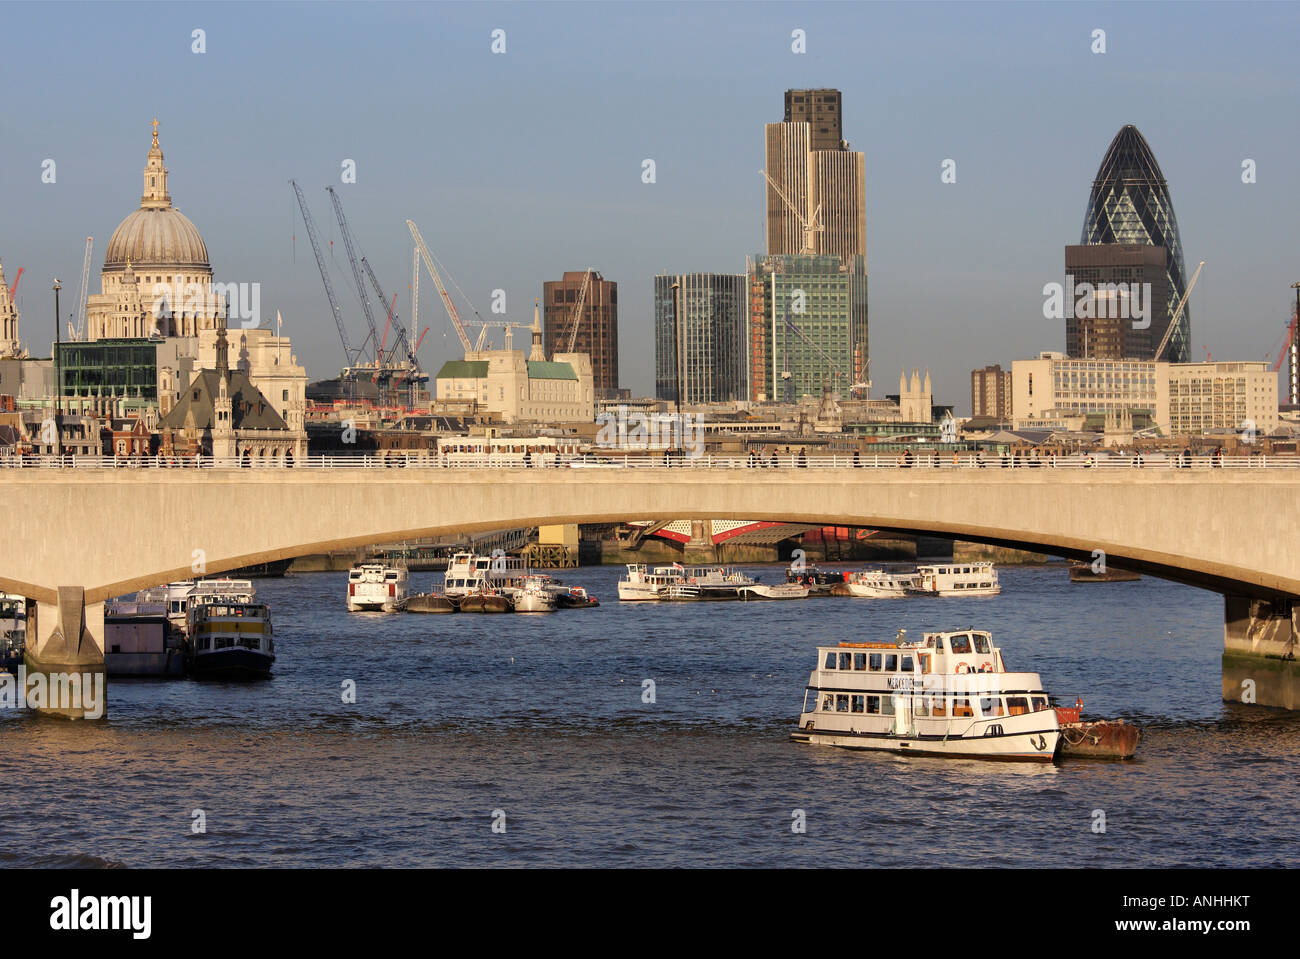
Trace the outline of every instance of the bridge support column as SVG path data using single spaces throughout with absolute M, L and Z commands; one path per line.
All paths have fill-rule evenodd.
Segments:
M 43 713 L 70 718 L 99 718 L 106 712 L 106 681 L 104 651 L 104 603 L 85 605 L 83 588 L 77 587 L 58 587 L 56 604 L 37 602 L 34 628 L 29 622 L 27 647 L 24 658 L 26 677 L 24 694 L 29 704 Z
M 1285 599 L 1263 600 L 1239 596 L 1225 595 L 1225 637 L 1222 664 L 1222 696 L 1225 701 L 1260 705 L 1294 710 L 1300 708 L 1300 664 L 1296 657 L 1300 636 L 1300 600 Z

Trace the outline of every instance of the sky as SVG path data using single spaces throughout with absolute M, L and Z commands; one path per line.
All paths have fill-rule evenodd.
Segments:
M 262 316 L 279 313 L 311 380 L 335 375 L 345 358 L 288 179 L 301 183 L 321 232 L 353 345 L 366 331 L 341 243 L 325 187 L 336 187 L 355 236 L 402 316 L 409 317 L 412 244 L 404 220 L 413 219 L 445 270 L 462 316 L 492 318 L 493 290 L 505 290 L 506 318 L 527 325 L 544 281 L 591 266 L 619 284 L 620 382 L 638 396 L 654 392 L 652 277 L 661 272 L 739 272 L 764 243 L 763 124 L 783 120 L 783 91 L 794 86 L 842 89 L 845 139 L 865 155 L 872 395 L 895 392 L 901 368 L 931 370 L 936 400 L 970 412 L 970 370 L 1064 348 L 1064 322 L 1043 318 L 1043 285 L 1063 280 L 1064 246 L 1078 242 L 1092 179 L 1112 137 L 1127 122 L 1141 129 L 1168 179 L 1190 273 L 1207 261 L 1190 303 L 1193 359 L 1263 359 L 1282 340 L 1300 273 L 1295 232 L 1300 206 L 1300 129 L 1295 121 L 1300 82 L 1293 49 L 1300 7 L 1292 3 L 541 3 L 421 3 L 17 4 L 0 6 L 5 53 L 0 64 L 0 260 L 10 281 L 20 266 L 21 335 L 34 354 L 49 355 L 57 275 L 65 317 L 74 311 L 85 237 L 95 237 L 91 293 L 113 228 L 139 205 L 142 170 L 156 116 L 174 204 L 202 231 L 217 281 L 260 284 Z M 426 273 L 421 282 L 422 365 L 432 371 L 462 352 Z M 944 160 L 956 161 L 956 183 L 940 182 Z M 492 53 L 493 30 L 505 30 L 505 53 Z M 805 31 L 806 53 L 793 52 L 792 30 Z M 643 160 L 655 160 L 655 183 L 642 182 Z M 344 161 L 355 161 L 356 183 L 341 182 Z M 1256 182 L 1242 183 L 1243 161 L 1254 160 Z M 41 182 L 47 159 L 55 160 L 55 183 Z M 1105 30 L 1105 53 L 1093 53 L 1095 30 Z M 204 30 L 205 52 L 194 53 L 194 30 Z

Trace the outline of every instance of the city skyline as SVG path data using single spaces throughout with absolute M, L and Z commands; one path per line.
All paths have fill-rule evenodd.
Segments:
M 111 230 L 140 202 L 135 190 L 150 120 L 159 117 L 175 205 L 203 232 L 217 282 L 261 282 L 263 322 L 278 311 L 312 380 L 334 376 L 344 359 L 287 181 L 298 178 L 320 223 L 328 222 L 325 185 L 339 189 L 359 239 L 406 317 L 411 247 L 403 219 L 419 222 L 436 256 L 487 319 L 495 288 L 507 291 L 507 319 L 527 325 L 544 280 L 590 266 L 623 288 L 618 319 L 622 383 L 636 395 L 653 394 L 653 277 L 664 272 L 738 273 L 763 240 L 762 125 L 774 121 L 785 89 L 826 87 L 842 90 L 845 138 L 866 154 L 873 396 L 889 392 L 892 370 L 929 366 L 939 400 L 964 409 L 971 368 L 1065 348 L 1061 324 L 1042 319 L 1043 285 L 1062 280 L 1060 249 L 1075 240 L 1099 156 L 1118 128 L 1134 123 L 1151 144 L 1177 203 L 1187 262 L 1208 261 L 1188 307 L 1197 317 L 1189 358 L 1261 359 L 1283 332 L 1297 267 L 1283 225 L 1293 219 L 1300 191 L 1286 170 L 1298 140 L 1277 104 L 1293 102 L 1298 80 L 1286 71 L 1285 28 L 1298 18 L 1289 8 L 1256 7 L 1248 25 L 1225 6 L 1180 7 L 1181 44 L 1160 47 L 1164 18 L 1149 9 L 1026 7 L 986 24 L 990 7 L 755 7 L 740 26 L 729 7 L 407 7 L 365 6 L 165 9 L 87 7 L 70 23 L 39 7 L 12 6 L 9 16 L 30 40 L 0 66 L 11 101 L 2 124 L 9 147 L 0 154 L 0 260 L 11 283 L 20 266 L 21 337 L 36 354 L 49 355 L 53 277 L 63 281 L 65 319 L 75 295 L 84 238 L 96 237 L 91 293 Z M 420 323 L 433 327 L 420 353 L 426 371 L 462 356 L 441 307 L 426 289 Z M 583 134 L 557 105 L 584 95 L 602 108 L 599 136 Z M 153 58 L 120 62 L 105 52 L 144 30 Z M 345 318 L 358 341 L 361 313 L 349 294 Z M 697 93 L 705 75 L 726 78 L 705 102 Z M 94 84 L 111 59 L 124 83 Z M 592 55 L 579 65 L 565 51 L 585 40 Z M 491 53 L 491 30 L 506 30 L 506 53 Z M 357 163 L 357 183 L 340 184 L 339 165 Z M 1107 30 L 1107 53 L 1089 50 L 1096 28 Z M 790 51 L 795 29 L 807 31 L 807 54 Z M 45 159 L 57 163 L 56 183 L 40 182 Z M 208 53 L 192 53 L 194 29 L 203 29 Z M 291 51 L 267 38 L 291 33 L 299 41 Z M 942 163 L 956 163 L 956 183 L 941 182 Z M 1258 166 L 1258 182 L 1241 181 L 1247 159 Z M 655 160 L 655 183 L 642 183 L 645 159 Z M 421 42 L 435 39 L 439 55 L 421 58 Z M 1190 43 L 1199 51 L 1194 69 L 1182 54 Z M 56 77 L 41 67 L 49 61 L 68 64 Z M 271 83 L 287 71 L 301 83 Z

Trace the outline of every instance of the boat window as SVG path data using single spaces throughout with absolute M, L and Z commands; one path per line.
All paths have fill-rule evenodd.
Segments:
M 822 705 L 822 711 L 832 711 L 833 707 L 833 698 L 831 695 L 827 695 L 823 698 Z
M 836 697 L 836 712 L 849 712 L 849 695 L 845 694 L 838 694 Z
M 827 652 L 826 655 L 824 668 L 830 670 L 836 669 L 837 658 L 835 652 Z
M 219 649 L 231 648 L 234 644 L 234 639 L 231 637 L 217 637 L 214 648 Z
M 1029 704 L 1027 698 L 1023 697 L 1008 697 L 1007 701 L 1008 711 L 1008 715 L 1014 716 L 1023 714 L 1029 712 Z
M 866 696 L 866 712 L 869 714 L 878 714 L 880 711 L 880 696 Z
M 950 637 L 951 649 L 954 654 L 967 654 L 972 651 L 970 638 L 970 634 L 961 634 Z
M 898 665 L 898 656 L 895 654 L 887 654 L 885 657 L 885 671 L 893 672 L 897 671 Z
M 930 697 L 926 696 L 916 696 L 913 701 L 913 709 L 914 715 L 924 717 L 929 716 L 929 709 Z
M 867 669 L 867 657 L 865 653 L 855 653 L 853 656 L 853 669 L 859 671 Z
M 851 669 L 851 654 L 845 652 L 839 653 L 839 669 L 847 671 Z
M 920 665 L 920 671 L 924 674 L 930 673 L 931 663 L 931 656 L 928 654 L 919 654 L 918 657 Z
M 933 703 L 932 714 L 937 717 L 946 716 L 947 712 L 947 705 L 945 696 L 940 695 L 933 698 Z
M 810 711 L 814 711 L 816 707 L 818 690 L 811 688 L 807 688 L 805 694 L 805 698 L 802 712 L 806 713 Z M 809 709 L 809 702 L 811 698 L 811 702 L 812 710 Z
M 851 712 L 856 713 L 864 713 L 864 705 L 865 697 L 862 695 L 853 695 L 851 698 Z
M 901 671 L 910 673 L 915 671 L 913 657 L 910 655 L 905 655 L 901 657 Z
M 943 637 L 931 637 L 928 641 L 928 645 L 939 652 L 943 652 L 945 648 Z
M 892 716 L 895 712 L 894 696 L 890 695 L 881 696 L 881 711 L 882 715 Z
M 985 697 L 980 699 L 979 703 L 981 714 L 985 717 L 991 717 L 1004 715 L 1000 698 Z
M 1048 702 L 1046 697 L 1035 696 L 1033 699 L 1033 709 L 1036 711 L 1044 710 L 1048 708 Z
M 972 717 L 973 713 L 969 699 L 965 697 L 961 697 L 954 700 L 953 713 L 953 717 Z
M 991 653 L 990 644 L 988 638 L 984 635 L 976 633 L 973 637 L 976 653 L 985 654 Z
M 882 655 L 878 653 L 869 654 L 869 668 L 873 671 L 880 671 L 882 667 Z

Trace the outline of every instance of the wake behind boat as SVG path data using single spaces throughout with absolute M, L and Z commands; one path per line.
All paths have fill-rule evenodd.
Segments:
M 1060 723 L 1036 672 L 1007 672 L 1001 650 L 986 630 L 926 633 L 922 642 L 906 642 L 903 630 L 895 644 L 843 642 L 834 647 L 818 647 L 817 666 L 809 678 L 798 730 L 790 735 L 795 742 L 911 754 L 1043 762 L 1053 761 L 1060 737 Z

